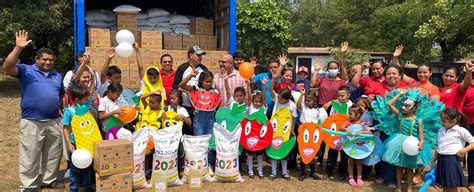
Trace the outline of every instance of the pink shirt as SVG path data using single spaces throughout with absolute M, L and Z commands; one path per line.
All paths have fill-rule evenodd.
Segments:
M 220 93 L 221 101 L 225 103 L 226 100 L 227 102 L 227 97 L 225 89 L 224 75 L 223 75 L 221 71 L 214 76 L 213 83 L 213 87 Z M 236 69 L 233 72 L 233 76 L 228 79 L 230 90 L 231 93 L 234 94 L 234 90 L 238 87 L 242 87 L 246 89 L 245 80 Z M 233 96 L 232 94 L 231 97 Z
M 348 85 L 346 84 L 348 83 L 344 80 L 330 80 L 326 78 L 323 77 L 316 80 L 316 87 L 319 87 L 318 96 L 319 102 L 320 104 L 324 104 L 328 102 L 337 98 L 337 91 L 340 87 Z
M 474 85 L 471 84 L 467 91 L 465 95 L 463 104 L 462 108 L 463 113 L 465 113 L 468 118 L 469 122 L 469 124 L 474 124 Z
M 456 109 L 460 111 L 462 111 L 462 102 L 467 92 L 461 93 L 460 88 L 461 84 L 459 83 L 454 83 L 454 84 L 448 87 L 440 88 L 440 101 L 444 103 L 445 105 L 445 107 L 451 107 Z

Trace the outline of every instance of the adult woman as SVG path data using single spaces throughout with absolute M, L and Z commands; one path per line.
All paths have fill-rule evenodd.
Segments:
M 457 83 L 456 81 L 458 77 L 458 69 L 454 67 L 449 67 L 444 69 L 442 76 L 442 85 L 440 88 L 440 101 L 444 103 L 446 107 L 451 107 L 461 111 L 462 101 L 470 84 L 472 80 L 472 71 L 473 67 L 471 62 L 465 62 L 465 75 L 463 83 Z
M 407 83 L 413 88 L 415 89 L 419 89 L 420 91 L 423 95 L 428 94 L 430 98 L 431 99 L 435 99 L 439 101 L 440 94 L 439 92 L 439 88 L 434 85 L 430 82 L 430 79 L 432 74 L 431 67 L 425 64 L 421 64 L 423 65 L 419 65 L 417 71 L 417 75 L 418 81 L 406 75 L 403 77 L 403 81 Z
M 474 81 L 471 81 L 471 83 L 466 93 L 462 108 L 464 113 L 465 113 L 468 118 L 469 124 L 469 129 L 470 133 L 474 135 Z M 474 151 L 469 151 L 468 154 L 467 163 L 468 161 L 468 176 L 469 190 L 474 191 Z

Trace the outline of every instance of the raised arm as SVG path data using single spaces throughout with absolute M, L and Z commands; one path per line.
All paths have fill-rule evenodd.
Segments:
M 406 89 L 401 89 L 403 90 L 399 90 L 401 91 L 389 101 L 388 105 L 391 111 L 397 116 L 398 116 L 400 112 L 399 113 L 399 109 L 398 109 L 393 105 L 397 100 L 398 98 L 404 94 L 406 94 L 408 90 Z
M 303 97 L 305 96 L 305 91 L 306 91 L 305 89 L 301 89 L 300 92 L 301 92 L 301 96 L 298 98 L 297 103 L 297 109 L 301 111 L 303 107 L 302 104 Z
M 115 48 L 110 48 L 107 53 L 107 59 L 105 63 L 103 65 L 100 71 L 100 83 L 103 84 L 106 82 L 107 78 L 107 74 L 108 68 L 112 60 L 115 56 Z
M 247 106 L 250 106 L 251 104 L 251 96 L 253 92 L 252 91 L 251 84 L 252 84 L 250 79 L 253 79 L 251 78 L 246 80 L 245 81 L 245 86 L 247 87 L 246 96 L 245 102 Z
M 464 80 L 460 87 L 460 89 L 461 93 L 465 93 L 469 87 L 471 83 L 472 79 L 472 72 L 474 67 L 470 60 L 466 61 L 465 62 L 465 75 Z
M 144 69 L 141 55 L 139 45 L 138 47 L 138 43 L 135 42 L 133 45 L 134 48 L 136 53 L 136 59 L 138 70 L 140 80 L 143 79 L 144 75 Z
M 348 80 L 347 71 L 345 60 L 346 56 L 347 56 L 347 52 L 349 48 L 349 43 L 346 41 L 342 43 L 341 50 L 341 54 L 339 60 L 340 64 L 341 78 L 342 80 L 346 81 Z
M 144 108 L 146 108 L 148 105 L 148 101 L 145 99 L 154 94 L 156 94 L 160 95 L 161 93 L 161 91 L 160 90 L 156 90 L 156 91 L 141 95 L 140 98 L 140 99 L 142 103 Z
M 80 78 L 80 77 L 84 71 L 85 70 L 89 68 L 88 65 L 89 67 L 90 61 L 90 50 L 87 50 L 84 54 L 84 60 L 79 65 L 79 66 L 76 71 L 74 75 L 74 78 Z M 91 72 L 91 76 L 92 76 L 92 72 L 90 71 L 88 72 Z
M 95 75 L 96 77 L 95 72 L 89 65 L 87 66 L 89 73 L 90 71 L 91 76 L 90 81 L 89 90 L 90 96 L 94 95 L 95 89 Z
M 366 63 L 363 63 L 361 68 L 356 69 L 356 73 L 355 74 L 352 78 L 351 82 L 354 87 L 359 88 L 360 88 L 360 84 L 359 83 L 362 76 L 362 72 L 366 69 L 370 68 L 370 64 L 368 62 L 364 62 Z
M 400 62 L 399 60 L 401 55 L 403 51 L 403 45 L 399 45 L 397 46 L 396 47 L 396 48 L 393 54 L 393 59 L 392 63 L 396 65 L 400 66 Z
M 24 30 L 19 30 L 21 31 L 16 32 L 15 36 L 16 38 L 16 45 L 12 52 L 8 55 L 3 64 L 3 68 L 7 75 L 15 76 L 18 74 L 18 70 L 16 66 L 18 62 L 18 58 L 24 48 L 29 45 L 32 41 L 33 40 L 28 40 L 28 32 Z
M 281 73 L 275 72 L 276 73 L 272 73 L 272 79 L 269 89 L 271 96 L 272 100 L 276 100 L 275 95 L 276 94 L 275 91 L 275 87 L 277 84 L 278 80 L 281 75 Z
M 184 90 L 189 91 L 193 89 L 192 87 L 187 85 L 187 84 L 191 78 L 196 77 L 199 72 L 197 70 L 193 69 L 192 73 L 180 81 L 182 82 L 179 83 L 179 87 Z
M 317 84 L 318 74 L 318 73 L 321 68 L 321 64 L 319 59 L 317 59 L 314 64 L 314 71 L 310 81 L 310 87 L 319 87 L 319 84 Z
M 265 89 L 268 82 L 268 78 L 265 76 L 261 81 L 261 82 L 263 89 L 261 93 L 262 93 L 262 103 L 264 107 L 267 107 L 266 98 L 266 91 Z

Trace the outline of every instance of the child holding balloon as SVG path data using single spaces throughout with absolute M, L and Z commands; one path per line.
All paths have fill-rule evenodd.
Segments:
M 474 150 L 474 138 L 466 128 L 468 125 L 467 117 L 453 108 L 446 108 L 441 113 L 441 120 L 443 127 L 438 132 L 438 145 L 432 163 L 432 168 L 436 163 L 436 182 L 446 191 L 457 191 L 457 187 L 462 187 L 466 185 L 464 178 L 463 170 L 459 159 L 464 157 L 468 151 Z M 470 144 L 465 147 L 466 141 Z
M 371 129 L 368 124 L 361 120 L 361 117 L 364 112 L 364 111 L 361 107 L 357 106 L 351 106 L 348 111 L 349 119 L 341 128 L 342 131 L 346 131 L 347 132 L 347 136 L 353 136 L 357 137 L 361 134 L 371 134 Z M 351 186 L 363 186 L 364 184 L 362 178 L 362 160 L 360 159 L 355 159 L 349 156 L 348 159 L 348 181 Z M 354 133 L 349 128 L 353 125 L 362 125 L 363 129 Z M 354 179 L 353 168 L 354 168 L 354 164 L 356 165 L 357 173 L 357 184 Z
M 90 93 L 86 88 L 80 86 L 75 83 L 71 83 L 68 92 L 70 93 L 73 104 L 64 110 L 63 120 L 63 127 L 64 137 L 66 141 L 69 159 L 72 160 L 71 155 L 76 149 L 75 141 L 71 126 L 72 119 L 75 114 L 77 106 L 82 105 L 89 105 L 90 103 L 89 97 Z M 92 165 L 90 165 L 86 168 L 82 169 L 76 167 L 72 162 L 69 167 L 70 171 L 70 186 L 69 184 L 70 191 L 79 191 L 79 186 L 84 187 L 88 191 L 93 191 L 93 186 L 92 184 L 94 171 Z M 81 184 L 77 183 L 82 180 Z
M 309 122 L 321 124 L 328 116 L 327 112 L 322 108 L 318 108 L 318 99 L 316 91 L 312 91 L 306 92 L 306 89 L 300 89 L 302 96 L 300 96 L 297 102 L 297 109 L 301 112 L 300 121 L 302 123 L 307 123 Z M 301 173 L 298 179 L 300 181 L 304 181 L 306 173 L 306 169 L 305 165 L 300 158 L 300 169 Z M 315 167 L 314 162 L 309 163 L 310 171 L 310 176 L 317 180 L 321 179 L 315 172 Z M 304 98 L 304 105 L 302 102 Z M 303 133 L 298 133 L 301 134 Z
M 394 104 L 400 97 L 408 92 L 408 89 L 403 89 L 389 101 L 388 106 L 395 116 L 399 118 L 400 122 L 399 131 L 390 135 L 385 142 L 381 150 L 383 152 L 382 160 L 391 164 L 397 166 L 397 188 L 401 190 L 402 176 L 404 170 L 406 172 L 407 176 L 408 191 L 412 191 L 412 185 L 414 173 L 412 169 L 422 168 L 431 164 L 431 152 L 424 144 L 423 121 L 416 116 L 417 106 L 418 101 L 413 98 L 407 98 L 403 100 L 401 109 L 396 108 Z M 413 140 L 419 140 L 418 144 L 415 142 L 410 142 Z

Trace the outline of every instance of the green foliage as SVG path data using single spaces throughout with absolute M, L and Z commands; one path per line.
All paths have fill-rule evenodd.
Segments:
M 238 48 L 250 56 L 256 56 L 266 63 L 266 59 L 277 56 L 277 55 L 286 51 L 292 38 L 290 30 L 291 29 L 290 14 L 288 11 L 280 9 L 276 4 L 269 0 L 263 0 L 253 3 L 240 3 L 237 7 L 237 38 Z
M 368 62 L 370 58 L 370 55 L 357 52 L 355 50 L 351 49 L 349 49 L 346 56 L 345 60 L 346 62 L 346 66 L 349 68 L 353 66 L 354 65 L 361 64 L 365 62 Z M 331 49 L 330 59 L 333 60 L 339 61 L 340 55 L 341 54 L 340 49 Z
M 31 1 L 26 0 L 18 0 L 14 1 L 0 1 L 0 9 L 0 40 L 3 44 L 0 44 L 0 57 L 5 58 L 12 50 L 15 45 L 15 32 L 19 30 L 27 30 L 29 33 L 29 38 L 33 40 L 31 45 L 24 50 L 20 57 L 21 63 L 34 63 L 33 58 L 35 51 L 42 47 L 48 47 L 53 49 L 56 53 L 55 69 L 62 72 L 73 67 L 73 17 L 72 2 L 68 0 Z

